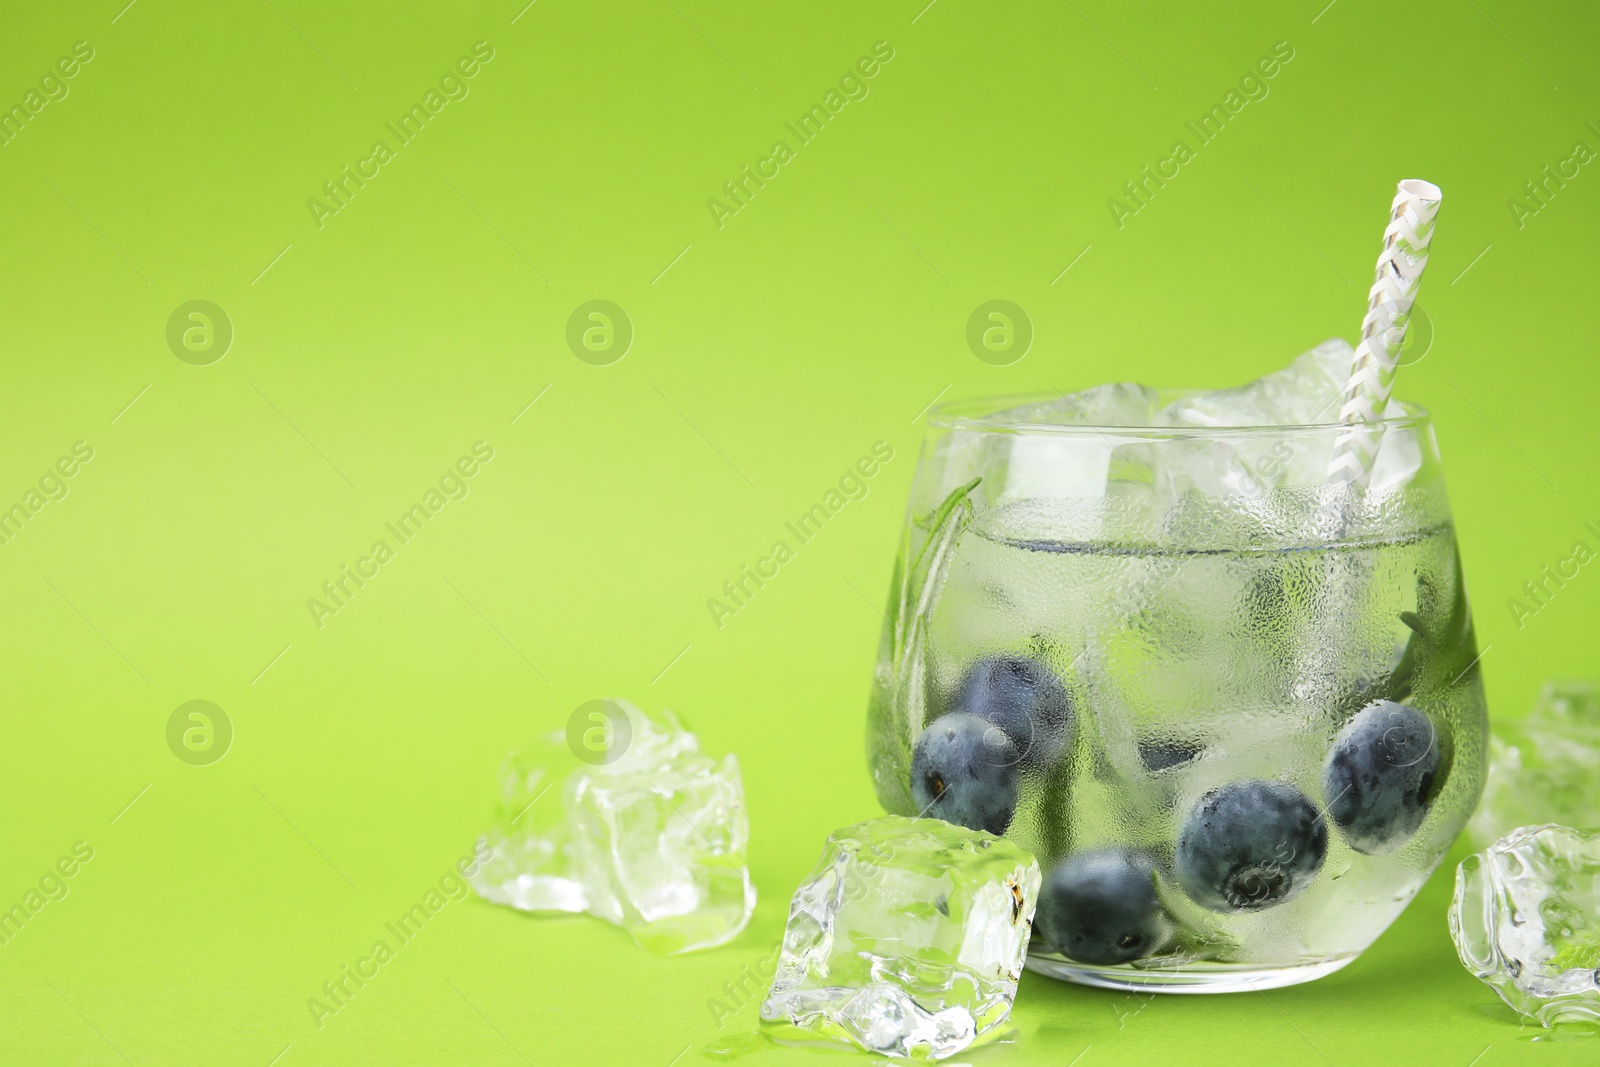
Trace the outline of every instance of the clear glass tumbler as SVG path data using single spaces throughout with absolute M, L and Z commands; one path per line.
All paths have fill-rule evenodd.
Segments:
M 868 756 L 879 799 L 889 813 L 932 815 L 1005 835 L 1033 851 L 1046 874 L 1027 965 L 1037 972 L 1097 985 L 1205 992 L 1294 984 L 1333 972 L 1359 954 L 1400 914 L 1444 855 L 1476 804 L 1484 774 L 1487 719 L 1471 621 L 1432 425 L 1422 411 L 1386 421 L 1369 487 L 1328 487 L 1324 477 L 1339 425 L 1195 428 L 1058 425 L 1027 421 L 1035 397 L 948 404 L 933 411 L 909 505 L 869 709 Z

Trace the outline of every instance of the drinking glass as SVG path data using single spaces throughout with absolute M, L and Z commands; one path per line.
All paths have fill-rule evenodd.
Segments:
M 1422 410 L 1377 423 L 1382 442 L 1368 487 L 1326 486 L 1325 471 L 1341 426 L 1179 427 L 1069 425 L 1051 421 L 1049 398 L 1009 397 L 944 405 L 931 413 L 904 526 L 869 707 L 868 757 L 879 800 L 890 813 L 939 817 L 1004 834 L 1033 851 L 1046 875 L 1027 967 L 1056 977 L 1109 987 L 1211 992 L 1294 984 L 1333 972 L 1357 956 L 1399 915 L 1440 861 L 1478 801 L 1484 775 L 1487 717 L 1469 609 L 1432 426 Z

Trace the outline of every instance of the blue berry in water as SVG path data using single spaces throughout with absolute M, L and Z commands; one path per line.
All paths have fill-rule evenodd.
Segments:
M 1018 750 L 1004 732 L 990 722 L 970 714 L 951 713 L 934 720 L 917 740 L 913 750 L 911 776 L 912 796 L 920 814 L 971 828 L 1002 835 L 1011 822 L 1018 800 Z
M 1001 656 L 981 660 L 970 669 L 960 687 L 954 703 L 955 710 L 975 715 L 1000 727 L 1013 742 L 1024 760 L 1030 764 L 1047 762 L 1064 750 L 1068 742 L 1073 716 L 1070 698 L 1063 684 L 1049 668 L 1036 660 L 1023 657 Z
M 1415 708 L 1390 701 L 1377 701 L 1359 712 L 1339 733 L 1323 769 L 1323 785 L 1329 814 L 1353 849 L 1371 855 L 1393 851 L 1417 830 L 1427 814 L 1442 758 L 1431 719 Z
M 1155 892 L 1153 880 L 1154 863 L 1148 854 L 1135 849 L 1113 846 L 1075 854 L 1053 867 L 1044 880 L 1035 914 L 1033 936 L 1043 946 L 1080 963 L 1099 965 L 1119 964 L 1144 957 L 1161 949 L 1173 932 Z
M 1279 781 L 1250 780 L 1228 784 L 1205 794 L 1189 813 L 1179 835 L 1176 854 L 1176 875 L 1185 892 L 1197 902 L 1216 911 L 1253 911 L 1284 902 L 1306 888 L 1323 865 L 1327 849 L 1327 826 L 1314 804 L 1300 790 Z

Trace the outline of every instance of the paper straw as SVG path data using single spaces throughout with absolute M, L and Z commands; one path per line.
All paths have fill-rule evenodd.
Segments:
M 1410 179 L 1399 182 L 1380 254 L 1350 378 L 1342 397 L 1340 420 L 1348 426 L 1337 439 L 1327 475 L 1328 484 L 1367 487 L 1382 436 L 1380 421 L 1387 407 L 1412 305 L 1424 270 L 1442 194 L 1437 186 L 1422 180 Z

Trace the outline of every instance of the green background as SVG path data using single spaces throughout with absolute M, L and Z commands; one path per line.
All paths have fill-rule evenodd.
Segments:
M 788 895 L 832 829 L 877 812 L 862 761 L 861 719 L 923 411 L 934 398 L 1079 387 L 1121 378 L 1208 388 L 1250 379 L 1331 335 L 1354 337 L 1395 180 L 1425 176 L 1447 192 L 1422 301 L 1435 335 L 1397 390 L 1436 413 L 1495 716 L 1523 715 L 1543 678 L 1593 673 L 1600 581 L 1586 570 L 1519 627 L 1506 603 L 1600 519 L 1595 483 L 1600 176 L 1587 164 L 1534 213 L 1507 204 L 1581 142 L 1600 150 L 1596 8 L 1579 2 L 1031 4 L 954 0 L 774 5 L 706 0 L 366 5 L 358 12 L 301 0 L 113 1 L 3 11 L 0 102 L 17 103 L 81 39 L 95 54 L 0 152 L 5 392 L 0 507 L 19 502 L 78 440 L 94 455 L 0 552 L 5 723 L 0 755 L 0 904 L 9 907 L 80 840 L 95 853 L 0 953 L 1 1059 L 26 1064 L 685 1063 L 756 1023 L 752 1005 L 718 1028 L 706 1004 L 780 938 Z M 538 920 L 470 900 L 450 904 L 320 1030 L 306 1003 L 434 884 L 488 822 L 500 756 L 602 694 L 673 707 L 744 767 L 760 905 L 746 933 L 717 952 L 658 960 L 592 919 Z M 1593 1059 L 1597 1044 L 1539 1041 L 1459 966 L 1444 926 L 1450 863 L 1389 933 L 1343 973 L 1301 988 L 1220 998 L 1140 998 L 1025 978 L 1015 1010 L 1016 1042 L 971 1057 L 986 1063 L 1478 1062 Z M 718 629 L 705 604 L 879 439 L 896 458 L 743 609 Z M 429 525 L 319 630 L 305 604 L 480 439 L 495 454 Z M 307 204 L 481 40 L 494 57 L 320 229 Z M 967 348 L 966 318 L 991 298 L 1017 302 L 1036 332 L 1025 359 L 996 367 Z M 195 698 L 224 708 L 236 735 L 220 763 L 186 766 L 167 746 L 168 716 Z M 636 334 L 621 362 L 592 366 L 567 347 L 568 315 L 593 298 L 624 307 Z M 235 336 L 221 361 L 194 367 L 168 349 L 168 316 L 194 298 L 225 308 Z M 894 55 L 809 145 L 784 130 L 881 40 Z M 1294 58 L 1203 148 L 1187 130 L 1282 40 Z M 781 138 L 796 155 L 720 230 L 706 201 Z M 1182 138 L 1197 155 L 1119 229 L 1106 202 Z M 796 1062 L 815 1053 L 772 1048 L 746 1062 Z

